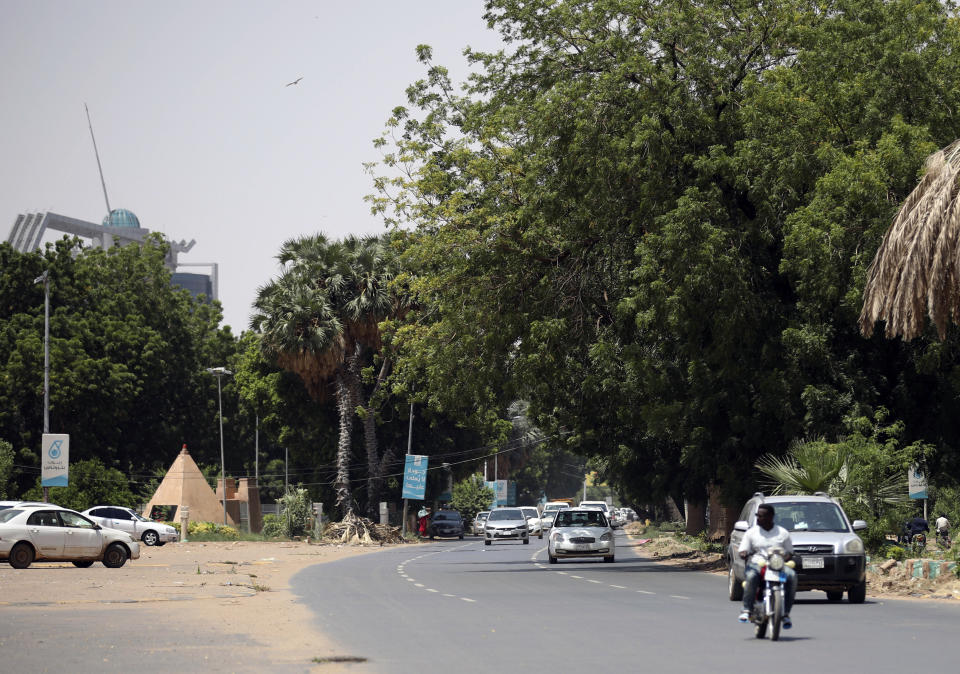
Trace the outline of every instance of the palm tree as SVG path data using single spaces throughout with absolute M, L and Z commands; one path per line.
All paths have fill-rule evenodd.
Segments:
M 900 336 L 908 341 L 921 334 L 924 327 L 924 312 L 928 313 L 937 328 L 940 339 L 944 339 L 948 323 L 960 318 L 960 276 L 955 265 L 960 235 L 960 139 L 927 158 L 925 176 L 904 202 L 886 233 L 870 267 L 864 291 L 864 302 L 859 321 L 862 334 L 870 336 L 878 319 L 886 321 L 886 337 Z
M 347 514 L 353 511 L 349 482 L 350 441 L 357 407 L 362 407 L 370 475 L 368 504 L 372 507 L 382 472 L 376 441 L 375 420 L 371 400 L 389 372 L 389 362 L 385 358 L 371 396 L 362 396 L 361 362 L 380 348 L 379 322 L 400 306 L 388 287 L 392 275 L 392 258 L 385 240 L 377 237 L 348 237 L 342 241 L 334 242 L 320 234 L 285 241 L 277 257 L 285 268 L 280 277 L 258 290 L 252 327 L 261 333 L 261 349 L 282 367 L 299 374 L 313 400 L 324 401 L 332 381 L 340 421 L 335 486 L 338 507 Z

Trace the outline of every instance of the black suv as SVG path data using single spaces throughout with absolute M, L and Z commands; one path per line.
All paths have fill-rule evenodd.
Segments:
M 744 562 L 739 556 L 738 548 L 746 530 L 755 524 L 757 507 L 764 502 L 774 507 L 774 522 L 789 531 L 794 553 L 799 590 L 823 590 L 830 601 L 840 601 L 846 590 L 850 603 L 862 603 L 865 599 L 866 587 L 865 574 L 866 560 L 863 542 L 855 532 L 866 529 L 868 524 L 862 520 L 856 520 L 851 524 L 839 503 L 823 492 L 812 495 L 769 496 L 757 493 L 745 504 L 731 534 L 727 549 L 729 597 L 731 601 L 741 601 L 743 596 Z

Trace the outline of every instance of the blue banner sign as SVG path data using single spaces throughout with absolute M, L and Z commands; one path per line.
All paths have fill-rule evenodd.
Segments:
M 401 497 L 407 499 L 424 500 L 426 488 L 428 457 L 424 455 L 406 455 L 403 485 Z
M 63 487 L 68 486 L 69 460 L 69 434 L 55 434 L 43 433 L 41 444 L 42 451 L 41 466 L 41 487 Z

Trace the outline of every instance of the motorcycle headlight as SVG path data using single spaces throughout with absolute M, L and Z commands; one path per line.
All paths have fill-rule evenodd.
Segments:
M 775 553 L 770 555 L 768 562 L 770 568 L 776 571 L 781 570 L 784 566 L 784 558 L 779 554 Z
M 846 541 L 843 546 L 843 552 L 851 554 L 860 554 L 864 553 L 864 546 L 861 539 L 857 537 Z

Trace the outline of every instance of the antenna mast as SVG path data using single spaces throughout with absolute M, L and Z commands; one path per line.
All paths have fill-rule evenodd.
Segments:
M 101 164 L 93 130 L 88 108 L 86 103 L 84 103 L 86 113 L 88 120 L 88 124 L 93 142 L 98 168 L 102 186 L 106 204 L 108 216 L 111 211 L 108 198 Z

